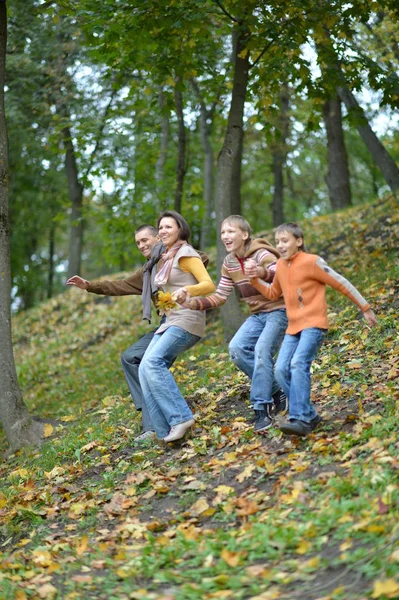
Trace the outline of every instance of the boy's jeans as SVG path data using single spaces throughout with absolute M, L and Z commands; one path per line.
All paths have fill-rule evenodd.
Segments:
M 277 352 L 284 337 L 284 333 L 287 328 L 287 318 L 285 309 L 279 309 L 269 312 L 263 312 L 252 315 L 244 322 L 230 342 L 229 347 L 230 357 L 238 368 L 251 378 L 250 400 L 255 410 L 265 409 L 265 403 L 273 403 L 272 394 L 280 388 L 274 377 L 274 357 Z
M 313 328 L 307 328 L 294 335 L 286 334 L 283 341 L 276 364 L 275 376 L 289 400 L 289 418 L 303 421 L 308 423 L 318 415 L 310 399 L 310 392 L 311 384 L 310 367 L 327 332 L 327 329 Z
M 185 400 L 180 392 L 174 379 L 169 369 L 176 357 L 199 341 L 200 337 L 192 334 L 177 326 L 171 326 L 160 334 L 156 334 L 148 347 L 140 364 L 139 371 L 139 378 L 144 400 L 148 409 L 153 427 L 158 438 L 162 439 L 168 435 L 172 426 L 192 419 L 193 415 Z
M 154 336 L 156 329 L 143 336 L 121 354 L 121 363 L 136 409 L 142 411 L 142 428 L 144 432 L 153 430 L 148 410 L 142 396 L 142 392 L 139 380 L 139 365 L 148 347 Z

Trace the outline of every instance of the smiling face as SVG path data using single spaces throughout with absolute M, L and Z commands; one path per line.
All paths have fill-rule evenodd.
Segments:
M 275 240 L 277 249 L 280 254 L 281 258 L 288 260 L 294 256 L 298 252 L 300 248 L 303 244 L 303 238 L 301 237 L 297 238 L 291 233 L 287 231 L 281 231 L 276 233 Z
M 159 237 L 167 248 L 170 248 L 180 239 L 181 231 L 177 223 L 173 217 L 164 217 L 159 221 L 158 233 Z
M 148 259 L 151 255 L 151 251 L 153 247 L 159 240 L 158 236 L 153 234 L 153 232 L 149 229 L 143 229 L 136 233 L 135 236 L 136 245 L 143 256 Z
M 221 239 L 225 247 L 228 252 L 233 252 L 237 255 L 244 256 L 246 243 L 248 239 L 249 234 L 236 225 L 225 220 L 222 225 L 221 232 Z

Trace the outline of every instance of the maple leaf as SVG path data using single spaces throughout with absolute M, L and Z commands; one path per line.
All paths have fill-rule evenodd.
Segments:
M 167 313 L 172 310 L 178 309 L 179 306 L 174 299 L 171 293 L 167 292 L 159 291 L 157 296 L 157 300 L 156 304 L 158 309 L 161 313 Z

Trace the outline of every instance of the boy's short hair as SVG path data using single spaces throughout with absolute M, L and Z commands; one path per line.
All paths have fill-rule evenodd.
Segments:
M 297 239 L 302 238 L 303 241 L 304 239 L 304 235 L 302 229 L 295 223 L 290 222 L 292 223 L 285 223 L 280 225 L 275 229 L 274 233 L 281 233 L 286 232 L 290 233 Z M 304 240 L 302 244 L 299 248 L 299 250 L 307 251 L 306 250 Z
M 222 223 L 222 227 L 224 223 L 229 223 L 237 226 L 244 232 L 248 233 L 248 238 L 252 237 L 251 236 L 251 229 L 250 225 L 246 219 L 240 215 L 230 215 L 230 216 L 224 219 Z
M 155 237 L 158 235 L 158 231 L 157 228 L 152 225 L 149 225 L 145 224 L 140 226 L 135 230 L 134 235 L 138 234 L 140 232 L 145 230 L 149 230 L 151 234 Z

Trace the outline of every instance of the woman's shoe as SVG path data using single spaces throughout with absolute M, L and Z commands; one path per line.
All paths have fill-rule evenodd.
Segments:
M 162 439 L 166 442 L 170 442 L 175 441 L 182 438 L 185 434 L 188 429 L 195 423 L 194 418 L 187 421 L 173 426 L 172 427 L 168 435 Z

